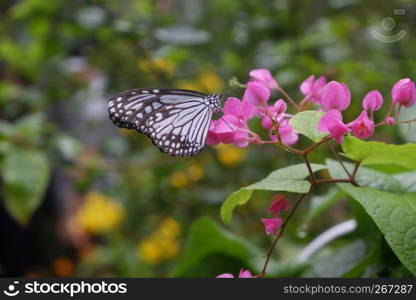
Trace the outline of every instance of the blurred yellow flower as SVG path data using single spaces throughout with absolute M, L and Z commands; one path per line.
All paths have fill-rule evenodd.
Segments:
M 204 169 L 199 164 L 193 163 L 186 169 L 186 172 L 190 180 L 194 182 L 198 181 L 203 178 L 204 174 Z
M 191 81 L 182 80 L 184 81 L 180 81 L 177 83 L 177 87 L 180 89 L 196 90 L 197 91 L 201 90 L 200 84 L 199 86 L 198 83 L 195 83 Z
M 217 157 L 222 164 L 227 167 L 233 167 L 237 165 L 246 158 L 246 153 L 247 153 L 245 149 L 238 148 L 232 145 L 224 144 L 220 144 L 216 146 L 215 147 L 217 151 Z
M 187 176 L 187 174 L 181 171 L 176 171 L 171 174 L 169 181 L 172 187 L 177 188 L 182 188 L 188 186 L 188 185 L 190 182 Z
M 138 66 L 139 70 L 140 70 L 147 73 L 160 73 L 171 76 L 174 73 L 175 69 L 175 65 L 172 61 L 165 58 L 155 57 L 157 58 L 147 59 L 140 59 L 138 62 Z
M 135 135 L 136 133 L 135 131 L 124 128 L 118 128 L 119 132 L 124 135 L 127 136 L 131 135 Z
M 140 242 L 137 247 L 137 252 L 139 257 L 144 261 L 151 264 L 156 264 L 162 261 L 163 259 L 163 250 L 160 246 L 159 241 L 158 239 L 151 238 L 147 238 Z
M 205 71 L 199 75 L 199 83 L 201 87 L 202 90 L 209 93 L 214 93 L 219 92 L 223 90 L 224 84 L 222 80 L 218 75 L 211 71 Z
M 223 90 L 224 84 L 221 78 L 215 73 L 209 70 L 205 70 L 197 75 L 195 79 L 186 80 L 182 80 L 178 82 L 177 86 L 182 89 L 186 89 L 200 91 L 208 93 L 214 93 L 219 92 Z
M 177 238 L 179 234 L 181 229 L 179 223 L 175 220 L 171 218 L 165 218 L 160 224 L 156 230 L 149 236 L 140 241 L 137 246 L 137 254 L 139 258 L 146 262 L 150 264 L 157 264 L 169 260 L 173 259 L 177 257 L 180 251 L 180 247 Z
M 165 218 L 161 223 L 159 227 L 156 232 L 162 236 L 166 238 L 171 239 L 177 238 L 181 230 L 180 225 L 175 219 L 171 218 Z
M 170 177 L 169 181 L 172 187 L 177 188 L 182 188 L 188 186 L 191 182 L 195 182 L 198 181 L 203 178 L 204 174 L 204 171 L 200 164 L 194 163 L 193 163 L 183 171 L 177 171 L 172 173 Z
M 78 225 L 85 230 L 91 233 L 101 233 L 106 232 L 116 227 L 124 217 L 124 210 L 121 205 L 110 198 L 98 192 L 89 192 L 86 196 L 84 202 L 78 211 L 75 219 Z

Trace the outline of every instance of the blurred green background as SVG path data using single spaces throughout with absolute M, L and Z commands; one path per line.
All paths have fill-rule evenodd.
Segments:
M 230 226 L 224 226 L 219 219 L 219 208 L 223 200 L 239 187 L 261 179 L 275 169 L 295 163 L 299 159 L 271 146 L 251 146 L 243 150 L 227 145 L 208 147 L 198 156 L 189 158 L 172 158 L 161 153 L 143 136 L 131 131 L 117 129 L 107 117 L 106 104 L 111 95 L 126 89 L 141 87 L 187 88 L 209 93 L 222 92 L 227 96 L 241 96 L 242 90 L 228 88 L 228 80 L 235 75 L 244 83 L 251 68 L 269 68 L 282 86 L 294 98 L 300 100 L 299 84 L 310 74 L 323 75 L 330 79 L 346 82 L 352 90 L 353 100 L 345 118 L 352 121 L 361 109 L 361 100 L 368 90 L 380 89 L 388 103 L 391 86 L 402 77 L 416 77 L 415 46 L 416 6 L 414 1 L 336 0 L 316 1 L 276 0 L 270 1 L 248 0 L 130 0 L 118 1 L 8 0 L 0 2 L 0 273 L 4 276 L 44 276 L 211 277 L 224 272 L 237 273 L 242 266 L 256 273 L 261 267 L 270 241 L 265 235 L 259 218 L 264 216 L 271 194 L 258 192 L 249 204 L 238 209 Z M 334 198 L 331 190 L 319 189 L 314 192 L 321 198 L 308 199 L 298 212 L 272 258 L 269 276 L 409 276 L 362 208 L 343 195 Z M 358 229 L 334 241 L 302 261 L 298 256 L 313 239 L 328 228 L 350 219 L 358 220 Z M 391 142 L 415 141 L 415 131 L 382 128 L 375 139 Z M 380 42 L 369 33 L 375 29 L 388 37 L 406 29 L 406 37 L 394 43 Z M 310 158 L 315 162 L 322 162 L 329 152 L 324 147 Z M 382 20 L 388 17 L 396 20 L 396 26 L 389 30 L 382 27 Z M 297 146 L 304 147 L 308 141 L 301 139 Z M 395 14 L 395 9 L 405 9 L 405 14 Z M 250 125 L 260 130 L 259 123 Z

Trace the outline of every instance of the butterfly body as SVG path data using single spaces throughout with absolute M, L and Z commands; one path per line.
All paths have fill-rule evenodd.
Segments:
M 108 110 L 109 116 L 115 125 L 121 128 L 134 129 L 148 136 L 152 141 L 154 145 L 162 151 L 172 156 L 190 156 L 199 153 L 203 148 L 213 113 L 217 112 L 220 108 L 220 101 L 223 97 L 217 94 L 209 95 L 189 90 L 176 90 L 153 88 L 147 89 L 133 89 L 122 92 L 112 97 L 108 103 Z

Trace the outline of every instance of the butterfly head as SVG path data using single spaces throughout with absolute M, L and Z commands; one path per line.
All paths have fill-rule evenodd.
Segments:
M 207 98 L 204 99 L 207 105 L 211 108 L 213 112 L 218 112 L 220 109 L 220 103 L 222 102 L 223 96 L 224 95 L 218 94 L 212 94 L 205 97 Z

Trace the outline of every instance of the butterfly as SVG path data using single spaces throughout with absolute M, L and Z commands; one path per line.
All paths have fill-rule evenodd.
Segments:
M 121 128 L 134 129 L 150 138 L 155 146 L 163 152 L 176 157 L 195 155 L 203 149 L 213 114 L 220 110 L 220 102 L 223 96 L 219 94 L 208 95 L 191 90 L 147 88 L 148 89 L 134 89 L 125 91 L 115 95 L 109 100 L 107 107 L 110 118 L 116 126 Z

